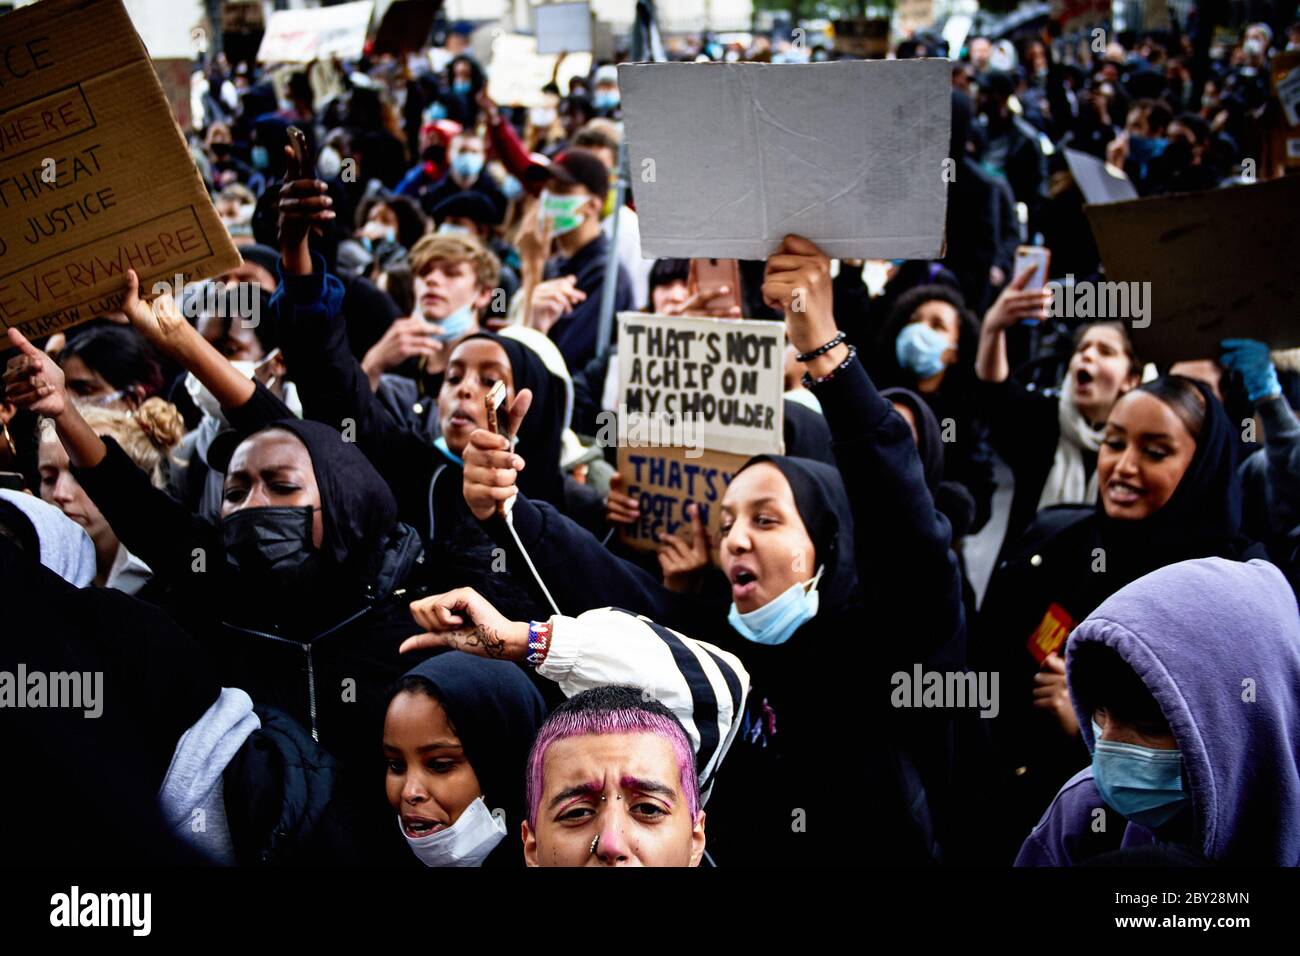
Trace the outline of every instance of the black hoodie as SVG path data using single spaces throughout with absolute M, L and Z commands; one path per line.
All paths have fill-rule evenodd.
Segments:
M 317 423 L 288 419 L 272 426 L 295 434 L 308 449 L 321 496 L 324 568 L 312 589 L 297 594 L 242 575 L 226 564 L 220 529 L 193 516 L 181 505 L 154 487 L 110 438 L 105 440 L 109 453 L 99 465 L 74 472 L 124 544 L 173 588 L 175 616 L 208 647 L 224 685 L 242 687 L 260 704 L 280 708 L 304 725 L 344 766 L 362 808 L 383 797 L 373 780 L 381 767 L 377 744 L 388 686 L 412 664 L 396 652 L 402 639 L 420 631 L 407 612 L 408 599 L 400 592 L 424 559 L 418 534 L 396 520 L 396 504 L 389 489 L 355 445 L 341 440 L 337 431 Z M 224 439 L 209 452 L 213 468 L 225 468 L 237 439 Z M 369 775 L 369 789 L 360 782 Z
M 520 667 L 507 661 L 489 660 L 458 652 L 443 652 L 406 672 L 405 678 L 418 677 L 432 686 L 448 717 L 481 786 L 484 801 L 490 811 L 504 810 L 507 834 L 484 862 L 484 866 L 522 866 L 523 854 L 519 839 L 521 821 L 526 820 L 525 773 L 530 747 L 547 713 L 542 697 Z

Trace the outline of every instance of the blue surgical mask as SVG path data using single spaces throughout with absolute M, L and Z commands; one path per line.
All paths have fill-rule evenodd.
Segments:
M 465 226 L 448 222 L 444 222 L 437 228 L 437 234 L 446 235 L 468 235 L 472 234 L 472 230 Z
M 507 200 L 513 200 L 522 194 L 523 190 L 522 185 L 518 179 L 512 175 L 508 175 L 502 180 L 501 189 Z
M 770 602 L 751 612 L 741 613 L 733 601 L 728 614 L 728 621 L 740 635 L 751 642 L 768 645 L 779 645 L 787 642 L 798 628 L 816 615 L 819 607 L 819 594 L 817 587 L 824 570 L 824 565 L 809 582 L 798 582 Z
M 1145 175 L 1147 165 L 1154 159 L 1162 154 L 1168 145 L 1168 140 L 1163 138 L 1153 138 L 1130 133 L 1129 140 L 1129 156 L 1137 165 L 1141 175 Z
M 463 467 L 464 463 L 463 459 L 451 452 L 445 437 L 440 435 L 434 442 L 435 447 L 439 449 L 443 454 L 459 466 Z
M 905 326 L 900 332 L 896 340 L 896 356 L 900 365 L 910 370 L 920 379 L 929 378 L 944 370 L 946 366 L 943 356 L 952 346 L 946 336 L 922 322 L 914 322 Z
M 446 118 L 448 114 L 445 105 L 440 101 L 434 101 L 424 110 L 424 118 L 425 122 L 435 122 Z
M 457 154 L 452 161 L 452 168 L 457 178 L 470 181 L 477 180 L 483 168 L 484 162 L 484 156 L 479 153 L 462 152 Z
M 618 107 L 620 103 L 620 93 L 616 90 L 598 90 L 593 94 L 592 102 L 595 109 L 604 111 L 608 110 L 612 110 Z
M 254 166 L 260 170 L 269 168 L 269 156 L 267 148 L 261 145 L 254 145 L 251 150 L 251 159 Z
M 1102 740 L 1097 738 L 1094 746 L 1092 765 L 1094 779 L 1102 798 L 1110 807 L 1130 821 L 1153 830 L 1165 825 L 1187 805 L 1190 799 L 1183 786 L 1181 752 Z M 1094 735 L 1101 731 L 1094 722 Z
M 470 331 L 474 327 L 475 317 L 472 300 L 437 322 L 442 331 L 434 337 L 445 343 L 459 339 Z
M 468 96 L 472 90 L 472 83 L 469 81 L 453 81 L 452 88 L 453 93 L 459 96 Z

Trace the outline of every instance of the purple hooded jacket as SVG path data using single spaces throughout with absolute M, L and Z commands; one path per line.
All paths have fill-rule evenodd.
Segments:
M 1182 752 L 1185 779 L 1190 790 L 1195 840 L 1190 849 L 1218 864 L 1300 866 L 1300 616 L 1296 594 L 1276 566 L 1257 559 L 1245 563 L 1209 557 L 1166 566 L 1119 590 L 1077 627 L 1067 646 L 1067 665 L 1073 702 L 1085 743 L 1092 749 L 1091 708 L 1074 696 L 1076 651 L 1083 642 L 1109 646 L 1134 670 L 1158 703 Z M 1070 866 L 1105 851 L 1160 843 L 1157 833 L 1125 820 L 1103 803 L 1089 767 L 1066 782 L 1022 846 L 1016 866 Z

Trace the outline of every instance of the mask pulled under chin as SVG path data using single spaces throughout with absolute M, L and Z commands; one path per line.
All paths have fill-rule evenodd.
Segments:
M 398 818 L 399 828 L 415 856 L 428 867 L 479 867 L 505 836 L 507 831 L 505 821 L 493 815 L 480 796 L 470 804 L 452 826 L 429 835 L 416 838 L 410 836 L 402 826 L 400 814 Z
M 754 643 L 779 646 L 789 640 L 801 625 L 815 617 L 819 608 L 819 596 L 818 585 L 824 570 L 824 564 L 809 582 L 797 582 L 776 598 L 754 611 L 741 613 L 733 601 L 728 614 L 728 621 L 741 636 Z
M 323 567 L 323 556 L 314 546 L 312 530 L 315 507 L 264 507 L 246 508 L 222 518 L 220 527 L 227 564 L 244 578 L 278 586 L 301 586 L 317 579 Z

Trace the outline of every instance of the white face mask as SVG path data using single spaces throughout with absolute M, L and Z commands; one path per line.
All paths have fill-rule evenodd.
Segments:
M 505 836 L 507 832 L 505 822 L 492 814 L 480 796 L 470 804 L 452 826 L 424 837 L 414 838 L 407 834 L 398 817 L 399 828 L 412 851 L 427 867 L 479 867 Z

